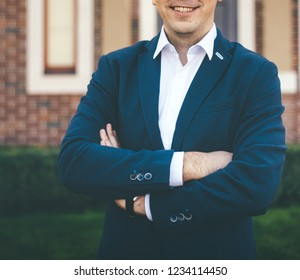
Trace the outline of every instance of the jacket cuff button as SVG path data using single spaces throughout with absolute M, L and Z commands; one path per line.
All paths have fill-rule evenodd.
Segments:
M 138 181 L 143 181 L 144 179 L 144 175 L 141 173 L 139 173 L 136 178 L 137 178 Z
M 137 179 L 137 175 L 135 174 L 131 174 L 130 176 L 130 180 L 135 181 Z
M 144 176 L 145 180 L 151 180 L 152 178 L 152 174 L 150 173 L 146 173 Z
M 174 215 L 170 217 L 170 221 L 173 223 L 177 222 L 177 217 L 178 216 Z

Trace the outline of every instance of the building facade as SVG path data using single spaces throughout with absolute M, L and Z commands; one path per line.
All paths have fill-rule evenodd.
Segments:
M 150 0 L 0 0 L 0 145 L 27 145 L 58 146 L 75 111 L 81 96 L 85 94 L 87 85 L 101 55 L 143 39 L 149 39 L 159 32 L 161 22 Z M 277 64 L 282 85 L 282 96 L 285 107 L 284 122 L 287 129 L 287 143 L 300 143 L 300 107 L 299 78 L 299 39 L 298 35 L 299 19 L 298 14 L 299 0 L 225 0 L 217 7 L 216 24 L 230 40 L 237 40 L 247 47 L 262 54 Z

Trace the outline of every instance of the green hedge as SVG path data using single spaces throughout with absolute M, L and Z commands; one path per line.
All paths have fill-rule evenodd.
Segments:
M 22 147 L 18 148 L 6 147 L 0 147 L 0 213 L 4 214 L 39 211 L 60 211 L 65 210 L 80 211 L 88 208 L 93 209 L 104 205 L 95 199 L 72 193 L 62 186 L 58 179 L 56 161 L 57 163 L 58 148 L 46 148 Z
M 300 205 L 300 145 L 289 145 L 287 152 L 285 166 L 283 171 L 282 178 L 278 193 L 275 202 L 275 206 L 283 206 L 283 207 L 291 205 Z
M 12 147 L 0 147 L 0 214 L 40 211 L 63 211 L 61 210 L 79 211 L 87 209 L 97 209 L 103 207 L 103 202 L 96 199 L 72 193 L 62 186 L 57 177 L 57 169 L 56 165 L 58 153 L 58 148 L 50 148 L 20 147 L 16 148 Z M 282 181 L 275 202 L 275 206 L 286 206 L 296 204 L 300 205 L 300 145 L 295 146 L 289 146 L 287 153 L 287 159 L 282 178 Z

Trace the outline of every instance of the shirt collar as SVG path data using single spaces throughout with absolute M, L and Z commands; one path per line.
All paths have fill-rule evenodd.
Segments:
M 206 53 L 207 54 L 209 59 L 211 60 L 213 55 L 214 45 L 214 41 L 217 35 L 217 31 L 215 23 L 210 31 L 197 43 L 191 47 L 190 47 L 189 51 L 193 50 L 196 46 L 200 46 Z M 153 58 L 154 60 L 159 54 L 166 46 L 171 46 L 169 47 L 174 48 L 169 41 L 167 37 L 163 27 L 162 28 L 157 45 Z

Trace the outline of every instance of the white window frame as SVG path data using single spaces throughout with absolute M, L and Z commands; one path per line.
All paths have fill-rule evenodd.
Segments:
M 151 40 L 158 33 L 157 26 L 157 19 L 158 15 L 156 11 L 156 8 L 153 6 L 152 1 L 144 0 L 139 0 L 139 40 Z
M 281 89 L 283 94 L 296 94 L 298 91 L 298 73 L 295 71 L 280 71 L 279 74 L 279 78 L 281 82 Z
M 78 0 L 78 16 L 77 55 L 77 68 L 75 74 L 45 74 L 44 71 L 44 26 L 45 22 L 44 17 L 44 1 L 40 0 L 27 0 L 28 7 L 27 22 L 28 29 L 27 50 L 27 90 L 28 94 L 81 94 L 86 92 L 87 85 L 91 77 L 92 72 L 94 68 L 94 0 Z
M 256 47 L 255 34 L 255 0 L 238 0 L 237 5 L 237 10 L 238 16 L 237 14 L 238 25 L 237 23 L 238 40 L 242 45 L 251 50 L 255 51 Z

